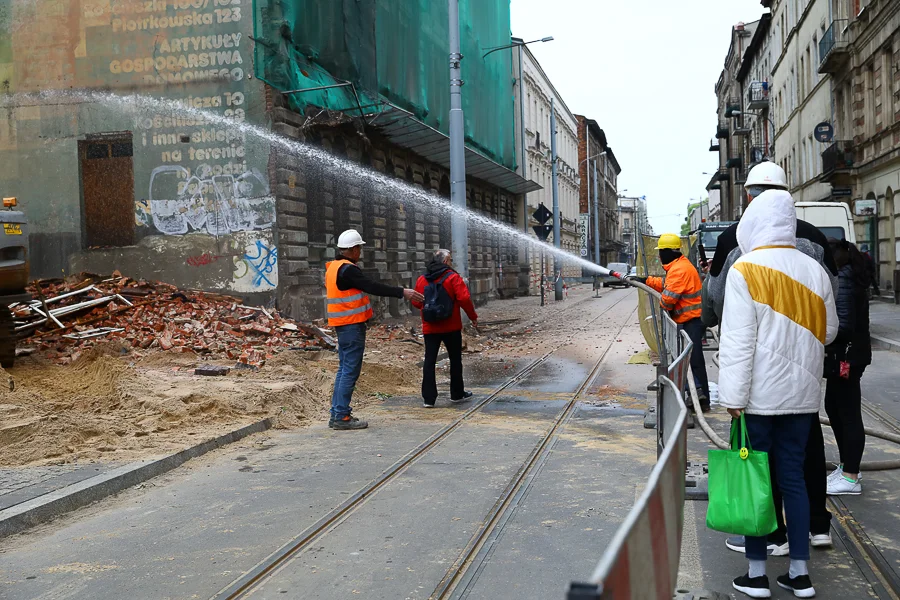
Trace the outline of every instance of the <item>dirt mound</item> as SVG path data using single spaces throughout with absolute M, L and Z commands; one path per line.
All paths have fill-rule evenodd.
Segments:
M 174 451 L 248 423 L 270 417 L 277 428 L 292 428 L 327 418 L 338 357 L 332 352 L 285 351 L 272 357 L 260 371 L 234 370 L 226 377 L 203 377 L 192 374 L 198 361 L 180 353 L 155 352 L 136 361 L 123 343 L 113 341 L 91 347 L 69 365 L 60 365 L 39 356 L 23 357 L 9 372 L 16 384 L 13 392 L 0 385 L 0 465 L 6 466 L 100 460 L 123 462 Z M 356 410 L 387 396 L 417 393 L 420 377 L 417 354 L 407 353 L 410 349 L 396 344 L 380 346 L 377 352 L 367 356 L 354 400 Z

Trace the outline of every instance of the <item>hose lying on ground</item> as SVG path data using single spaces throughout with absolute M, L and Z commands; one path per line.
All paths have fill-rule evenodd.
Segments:
M 731 446 L 714 431 L 706 420 L 702 410 L 695 411 L 696 420 L 707 437 L 718 447 L 722 449 L 727 449 Z M 863 461 L 860 466 L 861 471 L 875 471 L 900 469 L 900 459 L 873 461 Z M 900 444 L 900 435 L 865 427 L 864 431 L 866 435 L 894 443 Z M 693 407 L 699 407 L 699 396 L 691 371 L 686 375 Z M 656 291 L 645 285 L 635 281 L 623 279 L 626 283 L 643 290 L 652 296 L 659 295 Z M 819 416 L 820 424 L 831 426 L 830 420 L 825 417 Z M 719 367 L 718 352 L 712 357 L 715 365 Z M 718 345 L 719 339 L 714 330 L 710 330 Z

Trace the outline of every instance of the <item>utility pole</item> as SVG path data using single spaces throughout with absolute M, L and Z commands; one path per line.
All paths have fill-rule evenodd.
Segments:
M 594 257 L 595 263 L 599 265 L 601 264 L 600 251 L 600 235 L 599 200 L 598 196 L 599 180 L 597 174 L 596 160 L 594 163 L 594 187 L 593 191 L 594 209 Z
M 557 142 L 557 128 L 555 108 L 555 99 L 551 98 L 551 144 L 552 178 L 553 229 L 554 245 L 557 249 L 561 249 L 561 228 L 558 189 L 558 165 Z M 558 254 L 554 254 L 554 270 L 553 274 L 555 285 L 555 300 L 560 302 L 563 298 L 563 294 L 562 281 L 560 273 L 560 260 Z
M 461 88 L 464 83 L 461 77 L 460 63 L 463 57 L 460 51 L 459 0 L 449 0 L 450 86 L 450 112 L 449 117 L 450 151 L 451 206 L 455 209 L 452 214 L 451 221 L 452 251 L 455 267 L 464 280 L 468 282 L 468 248 L 466 210 L 466 183 L 464 118 L 462 106 Z

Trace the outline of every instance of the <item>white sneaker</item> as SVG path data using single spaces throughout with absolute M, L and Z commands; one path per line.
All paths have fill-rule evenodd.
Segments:
M 825 547 L 831 547 L 833 543 L 830 532 L 823 534 L 815 534 L 817 535 L 809 534 L 810 542 L 812 547 L 822 548 Z
M 842 476 L 827 482 L 827 495 L 833 496 L 840 495 L 861 495 L 861 485 L 859 480 L 853 482 L 848 480 L 845 476 Z
M 842 465 L 838 465 L 827 477 L 827 481 L 829 482 L 843 475 Z

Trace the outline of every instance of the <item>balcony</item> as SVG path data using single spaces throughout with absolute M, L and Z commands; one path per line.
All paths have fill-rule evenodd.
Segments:
M 826 180 L 832 179 L 836 174 L 849 172 L 852 169 L 855 162 L 855 152 L 851 141 L 836 141 L 822 153 L 823 171 L 822 178 Z
M 752 129 L 748 124 L 744 124 L 742 118 L 740 121 L 736 121 L 732 134 L 733 137 L 749 137 L 752 133 Z
M 727 120 L 719 120 L 716 132 L 716 139 L 727 139 L 730 133 L 729 129 L 729 125 Z
M 765 8 L 771 8 L 772 2 L 772 0 L 761 0 L 761 5 Z
M 718 152 L 720 149 L 720 145 L 719 138 L 715 137 L 711 139 L 710 144 L 709 151 L 712 152 Z
M 741 102 L 740 98 L 736 98 L 732 97 L 726 101 L 726 108 L 725 117 L 730 118 L 738 114 L 742 111 Z
M 752 110 L 759 110 L 768 108 L 769 104 L 769 87 L 768 82 L 752 82 L 748 92 L 748 108 Z
M 718 181 L 726 181 L 730 180 L 730 173 L 728 167 L 720 167 L 718 170 L 717 177 Z
M 819 74 L 836 73 L 844 69 L 850 58 L 848 23 L 846 19 L 834 20 L 819 42 L 819 54 L 820 64 L 818 70 Z
M 725 168 L 741 169 L 743 164 L 742 157 L 738 156 L 739 157 L 734 157 L 728 158 L 725 164 Z

